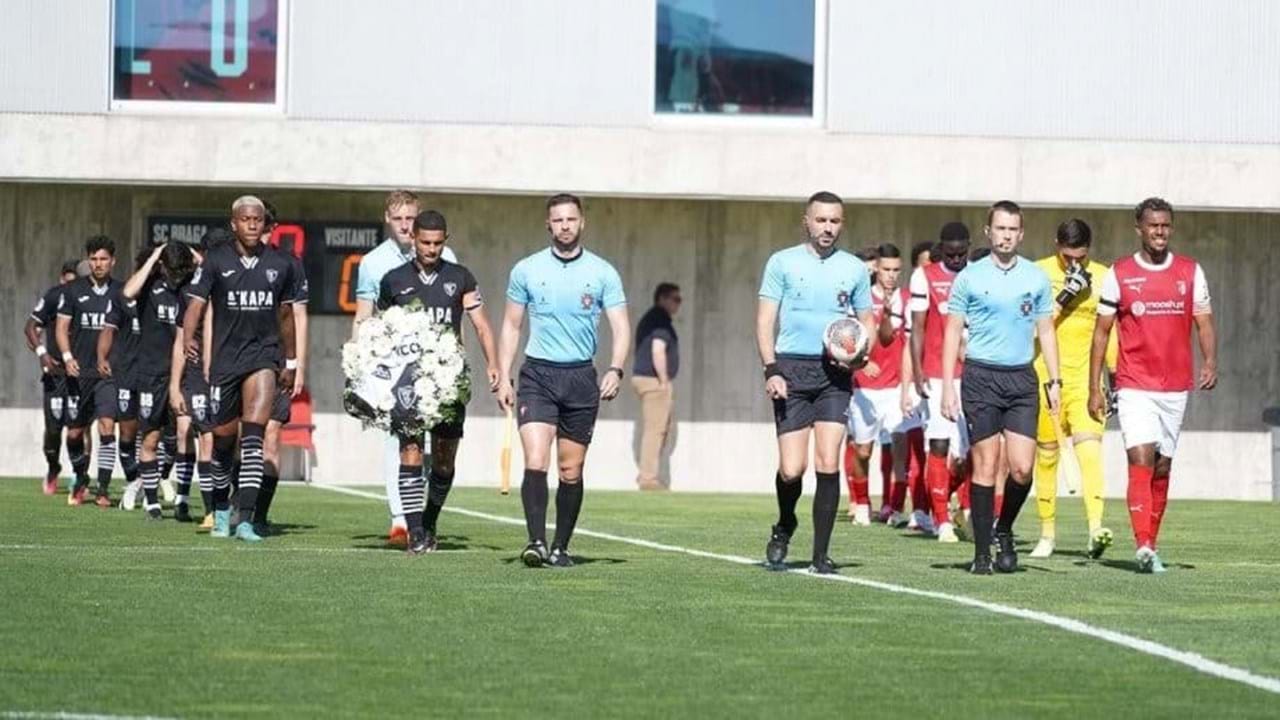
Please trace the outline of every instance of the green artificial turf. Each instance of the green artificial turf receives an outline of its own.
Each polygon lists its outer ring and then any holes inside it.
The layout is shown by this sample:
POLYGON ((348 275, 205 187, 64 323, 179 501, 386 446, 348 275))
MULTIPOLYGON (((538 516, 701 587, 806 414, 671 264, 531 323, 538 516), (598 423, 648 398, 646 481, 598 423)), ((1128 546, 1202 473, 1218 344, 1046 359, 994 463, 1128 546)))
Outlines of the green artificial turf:
MULTIPOLYGON (((53 712, 190 717, 482 716, 579 717, 858 717, 873 714, 973 717, 1277 717, 1280 696, 1096 639, 958 604, 583 536, 573 542, 577 568, 529 570, 518 561, 524 528, 446 511, 440 520, 441 552, 415 559, 385 548, 386 508, 380 501, 298 486, 281 488, 272 516, 284 533, 258 546, 209 538, 188 524, 144 522, 140 512, 66 507, 64 495, 44 497, 33 479, 0 481, 0 713, 53 712)), ((1280 678, 1280 510, 1265 504, 1173 501, 1162 532, 1160 553, 1172 570, 1161 577, 1133 573, 1131 539, 1121 502, 1107 506, 1118 543, 1101 563, 1083 559, 1084 523, 1079 500, 1064 499, 1059 509, 1059 555, 1046 561, 1026 558, 1039 526, 1030 503, 1019 526, 1025 570, 1013 576, 971 577, 962 570, 972 546, 944 545, 889 528, 839 525, 831 548, 842 574, 1052 613, 1184 650, 1267 677, 1280 678)), ((752 557, 760 556, 776 509, 770 496, 590 492, 589 488, 579 527, 711 552, 752 557)), ((456 489, 449 505, 519 519, 520 499, 489 490, 456 489)), ((811 526, 805 497, 791 559, 807 560, 811 526)))

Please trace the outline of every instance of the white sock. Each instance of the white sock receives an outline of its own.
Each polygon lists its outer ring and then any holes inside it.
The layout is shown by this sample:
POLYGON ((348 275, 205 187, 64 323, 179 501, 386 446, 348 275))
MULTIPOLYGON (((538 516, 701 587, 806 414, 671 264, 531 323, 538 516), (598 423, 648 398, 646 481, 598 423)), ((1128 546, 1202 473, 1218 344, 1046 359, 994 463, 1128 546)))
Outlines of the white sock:
POLYGON ((392 433, 386 433, 384 441, 384 462, 383 469, 385 490, 392 521, 404 525, 404 513, 399 491, 399 472, 400 460, 398 439, 392 433))

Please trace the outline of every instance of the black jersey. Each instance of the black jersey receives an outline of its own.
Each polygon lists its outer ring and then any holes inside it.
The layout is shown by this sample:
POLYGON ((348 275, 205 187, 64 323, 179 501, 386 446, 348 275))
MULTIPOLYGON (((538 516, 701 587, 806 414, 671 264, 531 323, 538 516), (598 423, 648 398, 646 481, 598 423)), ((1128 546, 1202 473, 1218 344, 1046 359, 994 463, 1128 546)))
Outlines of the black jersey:
MULTIPOLYGON (((40 327, 44 328, 48 332, 52 334, 56 317, 59 298, 66 286, 60 283, 46 290, 37 300, 29 316, 40 327)), ((47 344, 52 345, 52 340, 46 340, 47 344)))
MULTIPOLYGON (((81 277, 62 287, 58 303, 57 315, 70 318, 70 337, 71 351, 80 367, 80 377, 88 379, 98 378, 97 361, 97 345, 99 336, 113 307, 120 306, 124 300, 121 292, 122 284, 110 277, 103 286, 96 286, 90 277, 81 277)), ((114 364, 120 357, 121 346, 114 343, 109 360, 114 364)))
POLYGON ((432 272, 424 271, 415 260, 389 271, 381 280, 377 305, 379 311, 394 306, 407 306, 417 302, 432 318, 434 322, 448 325, 461 340, 461 321, 463 313, 480 306, 479 299, 472 307, 463 307, 463 296, 479 288, 471 272, 464 266, 446 261, 442 257, 432 272))
MULTIPOLYGON (((132 346, 133 360, 131 368, 132 377, 141 378, 168 377, 171 372, 171 354, 175 335, 181 323, 181 310, 177 291, 163 279, 157 277, 147 282, 134 302, 132 312, 114 312, 108 317, 107 324, 119 328, 124 320, 128 320, 128 324, 139 328, 138 338, 132 346)), ((131 331, 125 337, 133 337, 131 331)))
POLYGON ((141 323, 138 312, 138 301, 124 298, 122 293, 121 303, 113 308, 107 319, 107 323, 116 329, 109 358, 114 376, 127 387, 132 383, 126 382, 133 378, 138 363, 142 339, 141 323))
POLYGON ((264 245, 256 254, 241 256, 233 242, 210 251, 185 292, 190 297, 213 303, 213 341, 210 375, 211 384, 221 384, 260 369, 278 367, 282 359, 278 310, 282 305, 294 303, 297 293, 297 281, 289 255, 264 245))

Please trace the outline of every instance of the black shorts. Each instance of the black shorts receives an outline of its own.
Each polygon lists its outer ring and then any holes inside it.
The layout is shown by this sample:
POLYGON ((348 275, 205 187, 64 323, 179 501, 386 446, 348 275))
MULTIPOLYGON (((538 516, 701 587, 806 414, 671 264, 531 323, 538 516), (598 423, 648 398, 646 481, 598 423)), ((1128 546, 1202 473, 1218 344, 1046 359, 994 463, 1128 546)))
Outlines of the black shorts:
POLYGON ((283 425, 289 422, 291 414, 292 393, 280 388, 274 401, 269 419, 283 425))
POLYGON ((117 406, 118 410, 117 421, 130 421, 138 418, 138 399, 136 389, 136 380, 132 376, 122 375, 115 378, 117 393, 117 406))
POLYGON ((171 413, 169 399, 169 376, 159 376, 157 377, 135 377, 134 388, 135 402, 137 406, 137 418, 139 422, 139 432, 145 434, 152 431, 162 430, 169 422, 171 413))
POLYGON ((242 386, 244 381, 265 369, 272 371, 274 377, 275 371, 271 368, 258 368, 210 386, 209 404, 211 421, 211 427, 217 427, 240 419, 242 414, 242 386))
POLYGON ((1004 431, 1012 432, 1033 439, 1037 436, 1040 391, 1037 376, 1032 366, 999 366, 966 359, 962 376, 961 391, 962 408, 968 427, 970 442, 974 444, 1004 431))
POLYGON ((849 370, 840 368, 816 357, 779 356, 776 362, 784 380, 787 384, 787 398, 774 400, 773 406, 777 436, 810 427, 816 422, 830 422, 845 425, 852 391, 852 375, 849 370))
MULTIPOLYGON (((464 435, 464 425, 466 418, 466 405, 457 403, 454 407, 454 416, 452 420, 439 422, 429 430, 429 434, 436 438, 443 439, 460 440, 464 435)), ((413 442, 421 446, 425 445, 423 437, 414 437, 400 436, 401 442, 413 442)))
POLYGON ((44 421, 46 429, 60 429, 67 425, 69 417, 66 411, 66 378, 65 374, 43 373, 41 378, 42 392, 42 407, 44 415, 44 421))
POLYGON ((180 384, 180 388, 187 411, 192 419, 192 423, 198 433, 202 434, 210 432, 213 426, 209 402, 209 387, 202 374, 199 370, 192 368, 185 368, 180 384))
POLYGON ((520 372, 516 398, 518 425, 522 426, 527 423, 543 423, 556 425, 558 436, 588 446, 592 440, 600 402, 598 379, 595 368, 590 362, 574 363, 555 363, 528 357, 520 372))
POLYGON ((118 395, 115 381, 110 378, 66 377, 66 404, 64 412, 67 428, 85 428, 94 420, 102 418, 116 419, 118 415, 118 395))

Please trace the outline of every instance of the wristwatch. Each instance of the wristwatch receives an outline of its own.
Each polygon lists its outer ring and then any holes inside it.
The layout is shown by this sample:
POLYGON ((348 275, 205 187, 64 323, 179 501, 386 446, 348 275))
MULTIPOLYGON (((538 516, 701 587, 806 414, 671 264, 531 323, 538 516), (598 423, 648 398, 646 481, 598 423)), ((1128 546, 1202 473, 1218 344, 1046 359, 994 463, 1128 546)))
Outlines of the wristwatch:
POLYGON ((623 380, 624 372, 622 368, 615 366, 610 366, 606 372, 612 372, 616 373, 619 381, 623 380))

